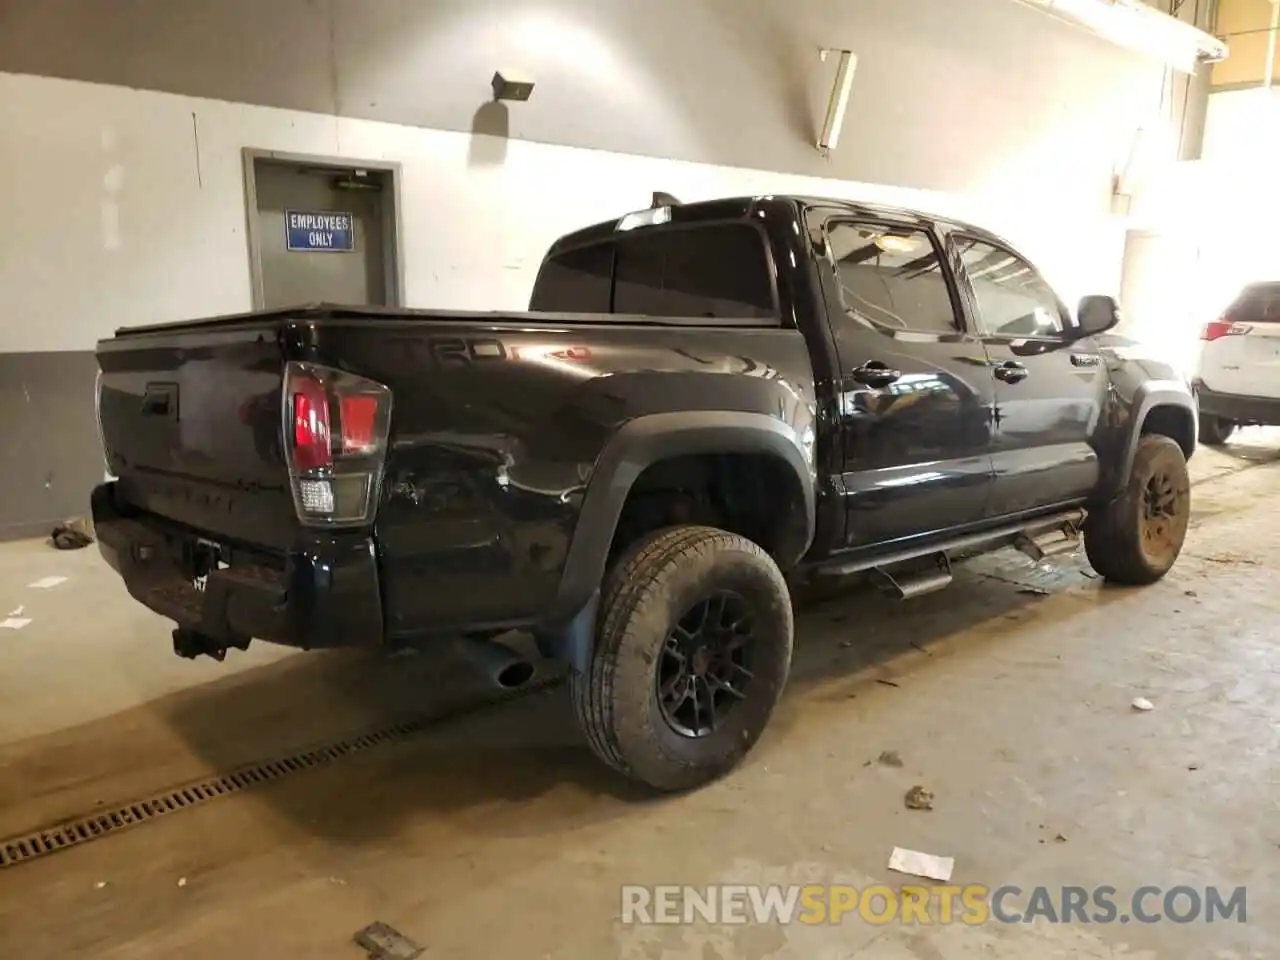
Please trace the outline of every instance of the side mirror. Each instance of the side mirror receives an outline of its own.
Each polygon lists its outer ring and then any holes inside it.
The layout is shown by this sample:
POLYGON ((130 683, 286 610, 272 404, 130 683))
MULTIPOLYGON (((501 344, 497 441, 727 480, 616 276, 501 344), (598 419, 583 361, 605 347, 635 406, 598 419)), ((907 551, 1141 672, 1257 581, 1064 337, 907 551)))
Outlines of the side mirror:
POLYGON ((1082 298, 1078 307, 1076 337, 1083 338, 1098 335, 1115 327, 1121 320, 1118 304, 1113 297, 1099 295, 1090 295, 1082 298))

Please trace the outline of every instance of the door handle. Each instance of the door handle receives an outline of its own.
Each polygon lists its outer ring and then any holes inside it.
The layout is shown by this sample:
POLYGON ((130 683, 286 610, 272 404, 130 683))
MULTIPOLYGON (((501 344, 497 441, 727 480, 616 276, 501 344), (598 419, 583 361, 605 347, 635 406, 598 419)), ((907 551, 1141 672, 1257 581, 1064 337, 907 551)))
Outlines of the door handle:
POLYGON ((851 374, 851 378, 861 384, 873 387, 883 387, 892 384, 901 377, 901 372, 887 367, 882 361, 869 361, 854 369, 851 374))
POLYGON ((994 371, 994 376, 1000 381, 1011 384, 1020 382, 1028 376, 1028 372, 1025 366, 1015 361, 1009 360, 997 365, 994 371))

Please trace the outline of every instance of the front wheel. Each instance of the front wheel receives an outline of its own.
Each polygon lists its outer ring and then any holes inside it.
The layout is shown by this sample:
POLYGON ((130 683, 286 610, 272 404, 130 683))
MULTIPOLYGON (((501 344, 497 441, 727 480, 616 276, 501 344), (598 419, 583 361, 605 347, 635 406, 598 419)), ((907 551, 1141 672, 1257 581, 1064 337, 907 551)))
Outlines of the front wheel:
POLYGON ((1086 553, 1092 567, 1108 581, 1125 585, 1146 585, 1161 579, 1172 567, 1182 548, 1190 520, 1190 484, 1185 457, 1179 444, 1170 438, 1152 434, 1140 438, 1126 488, 1122 495, 1104 508, 1089 513, 1084 531, 1086 553))
POLYGON ((570 688, 578 719, 594 752, 613 768, 658 790, 688 790, 717 778, 737 765, 760 737, 782 692, 789 671, 794 625, 788 590, 781 572, 762 548, 745 538, 717 528, 682 526, 654 532, 629 548, 606 578, 595 647, 587 673, 570 675, 570 688))
POLYGON ((1199 414, 1199 439, 1208 446, 1220 446, 1225 444, 1236 428, 1236 424, 1230 420, 1207 414, 1199 414))

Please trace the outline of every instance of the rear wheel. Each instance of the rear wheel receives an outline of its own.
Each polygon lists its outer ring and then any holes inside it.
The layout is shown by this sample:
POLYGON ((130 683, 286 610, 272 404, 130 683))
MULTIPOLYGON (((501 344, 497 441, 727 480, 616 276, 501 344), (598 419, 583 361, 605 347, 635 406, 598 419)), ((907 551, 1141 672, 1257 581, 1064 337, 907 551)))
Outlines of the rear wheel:
POLYGON ((1123 494, 1106 507, 1089 514, 1084 531, 1086 553, 1093 568, 1108 581, 1128 585, 1146 585, 1159 580, 1171 569, 1183 546, 1190 518, 1190 484, 1183 450, 1173 439, 1157 435, 1147 435, 1140 438, 1127 486, 1123 494))
POLYGON ((606 579, 599 629, 588 672, 571 676, 570 687, 578 719, 594 752, 613 768, 656 789, 673 791, 694 788, 727 772, 739 763, 763 732, 785 684, 791 657, 793 622, 789 594, 781 572, 760 546, 738 535, 710 527, 683 526, 652 533, 627 550, 606 579))
POLYGON ((1219 446, 1225 444, 1236 428, 1236 423, 1230 420, 1202 413, 1199 417, 1199 439, 1209 446, 1219 446))

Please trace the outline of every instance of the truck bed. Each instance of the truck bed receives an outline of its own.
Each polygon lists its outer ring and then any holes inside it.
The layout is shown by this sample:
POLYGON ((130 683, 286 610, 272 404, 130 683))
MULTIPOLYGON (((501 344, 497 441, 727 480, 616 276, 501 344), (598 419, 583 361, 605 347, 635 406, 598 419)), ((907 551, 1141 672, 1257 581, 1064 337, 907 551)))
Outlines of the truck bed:
MULTIPOLYGON (((117 328, 115 338, 128 338, 175 332, 222 329, 249 324, 370 319, 433 322, 459 322, 483 325, 504 323, 570 325, 626 325, 670 327, 778 327, 777 318, 759 317, 660 317, 601 314, 478 311, 456 311, 374 306, 355 306, 325 303, 315 303, 290 307, 147 325, 117 328)), ((98 346, 111 343, 105 339, 98 346)))
POLYGON ((278 564, 290 584, 292 567, 329 569, 317 556, 373 557, 391 632, 459 622, 515 622, 547 607, 557 588, 583 494, 601 451, 624 422, 647 414, 701 408, 805 417, 812 402, 810 361, 803 335, 771 321, 708 318, 678 319, 567 314, 447 312, 314 306, 123 330, 99 345, 99 415, 113 484, 108 510, 184 543, 208 542, 264 565, 278 564), (374 514, 364 526, 323 529, 299 520, 285 371, 298 363, 343 372, 385 387, 391 399, 385 461, 378 473, 374 514))

